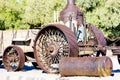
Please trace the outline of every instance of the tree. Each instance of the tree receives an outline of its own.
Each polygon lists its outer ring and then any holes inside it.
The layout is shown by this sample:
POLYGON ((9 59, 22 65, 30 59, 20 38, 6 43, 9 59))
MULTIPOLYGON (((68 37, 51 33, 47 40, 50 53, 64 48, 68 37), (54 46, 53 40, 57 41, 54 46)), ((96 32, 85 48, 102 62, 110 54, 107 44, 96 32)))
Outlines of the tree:
POLYGON ((22 5, 15 0, 1 0, 0 3, 1 4, 0 7, 0 13, 1 11, 0 16, 0 20, 2 20, 5 24, 5 29, 10 29, 15 28, 16 29, 21 28, 25 28, 23 27, 24 23, 23 25, 21 14, 23 13, 22 9, 22 5))
POLYGON ((49 23, 53 23, 54 21, 54 10, 58 11, 62 8, 60 7, 64 4, 61 4, 63 0, 58 1, 56 0, 41 0, 43 1, 39 0, 28 0, 26 1, 25 14, 23 18, 26 24, 27 22, 31 27, 38 26, 36 27, 41 26, 43 26, 49 23))
POLYGON ((95 25, 101 29, 104 33, 106 37, 108 36, 112 38, 114 38, 120 36, 120 32, 118 30, 116 34, 116 30, 119 26, 120 28, 120 1, 118 0, 80 0, 81 2, 80 1, 78 5, 82 8, 85 13, 86 17, 86 21, 89 23, 91 23, 95 25))

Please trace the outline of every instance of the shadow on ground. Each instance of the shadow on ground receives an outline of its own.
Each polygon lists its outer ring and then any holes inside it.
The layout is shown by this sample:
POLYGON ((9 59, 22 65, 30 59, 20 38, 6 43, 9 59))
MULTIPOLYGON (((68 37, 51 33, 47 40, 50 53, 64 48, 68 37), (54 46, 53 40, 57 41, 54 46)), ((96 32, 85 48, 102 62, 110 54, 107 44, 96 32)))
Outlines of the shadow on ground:
MULTIPOLYGON (((35 68, 35 67, 31 65, 32 66, 25 65, 24 66, 21 71, 29 71, 37 68, 35 68)), ((4 64, 0 65, 0 69, 5 69, 4 65, 2 65, 4 64)))
POLYGON ((30 66, 24 65, 23 70, 26 71, 32 70, 36 68, 34 66, 30 66))
POLYGON ((0 66, 0 69, 4 69, 4 65, 2 63, 0 66))
POLYGON ((116 69, 116 70, 111 71, 114 73, 120 73, 120 69, 116 69))

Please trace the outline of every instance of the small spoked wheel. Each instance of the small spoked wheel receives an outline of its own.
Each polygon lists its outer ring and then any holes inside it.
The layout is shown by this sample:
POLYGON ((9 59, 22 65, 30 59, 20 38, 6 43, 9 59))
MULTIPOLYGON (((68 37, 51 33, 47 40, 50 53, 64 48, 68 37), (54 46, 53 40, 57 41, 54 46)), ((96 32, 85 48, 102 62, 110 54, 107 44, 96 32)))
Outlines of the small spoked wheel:
POLYGON ((24 65, 25 59, 25 57, 23 51, 20 47, 16 46, 8 46, 5 50, 3 56, 3 60, 4 66, 7 70, 8 71, 18 71, 22 69, 24 65))
POLYGON ((51 73, 58 73, 59 60, 63 57, 78 56, 78 48, 76 39, 73 32, 71 31, 70 30, 70 29, 63 25, 57 24, 52 24, 54 25, 49 25, 45 27, 41 30, 40 31, 37 36, 35 40, 34 49, 35 59, 36 57, 37 62, 41 69, 42 69, 46 72, 51 73))
POLYGON ((117 55, 118 61, 120 65, 120 55, 117 55))

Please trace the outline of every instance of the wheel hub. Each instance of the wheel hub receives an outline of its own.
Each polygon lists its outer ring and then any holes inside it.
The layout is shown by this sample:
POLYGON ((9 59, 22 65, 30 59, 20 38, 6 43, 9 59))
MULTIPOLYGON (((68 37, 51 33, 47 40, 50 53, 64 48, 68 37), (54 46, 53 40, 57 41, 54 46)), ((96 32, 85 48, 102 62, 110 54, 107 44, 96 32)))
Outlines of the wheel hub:
POLYGON ((51 42, 48 46, 48 53, 52 56, 56 56, 59 51, 59 47, 57 43, 55 42, 51 42))

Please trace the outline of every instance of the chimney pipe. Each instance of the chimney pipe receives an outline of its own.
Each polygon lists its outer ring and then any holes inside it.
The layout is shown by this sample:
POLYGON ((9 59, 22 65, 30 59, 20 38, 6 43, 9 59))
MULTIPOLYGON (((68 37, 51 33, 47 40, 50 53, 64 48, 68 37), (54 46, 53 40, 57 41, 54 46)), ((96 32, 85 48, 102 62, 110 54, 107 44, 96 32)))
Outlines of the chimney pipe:
POLYGON ((67 5, 71 5, 69 4, 75 5, 75 0, 67 0, 67 5))

